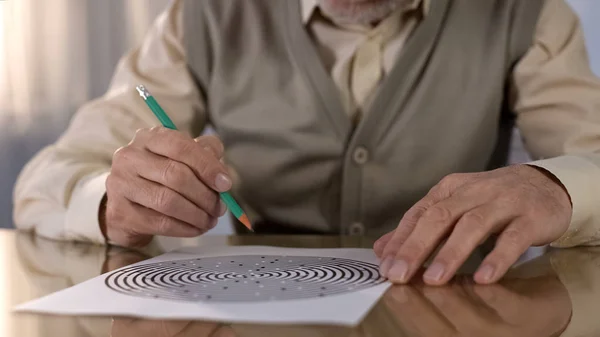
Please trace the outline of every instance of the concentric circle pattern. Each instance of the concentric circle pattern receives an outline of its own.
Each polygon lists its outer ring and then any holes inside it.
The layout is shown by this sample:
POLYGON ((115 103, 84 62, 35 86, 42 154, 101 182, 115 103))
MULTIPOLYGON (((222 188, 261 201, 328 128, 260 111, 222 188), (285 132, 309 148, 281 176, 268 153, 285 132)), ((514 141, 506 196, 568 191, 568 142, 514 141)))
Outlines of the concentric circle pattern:
POLYGON ((376 265, 355 260, 326 257, 294 256, 271 256, 249 255, 247 256, 229 256, 170 261, 146 264, 125 268, 114 272, 107 277, 105 283, 111 289, 129 295, 180 301, 202 301, 247 302, 315 298, 335 295, 359 290, 374 286, 383 282, 376 265))

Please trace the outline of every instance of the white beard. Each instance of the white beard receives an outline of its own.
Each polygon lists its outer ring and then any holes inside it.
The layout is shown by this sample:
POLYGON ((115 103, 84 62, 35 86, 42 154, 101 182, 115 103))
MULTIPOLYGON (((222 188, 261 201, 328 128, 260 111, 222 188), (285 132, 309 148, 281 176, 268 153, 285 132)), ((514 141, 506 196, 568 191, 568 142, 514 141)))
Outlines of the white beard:
POLYGON ((401 6, 410 2, 410 0, 318 0, 321 11, 334 22, 342 24, 370 24, 381 21, 401 6))

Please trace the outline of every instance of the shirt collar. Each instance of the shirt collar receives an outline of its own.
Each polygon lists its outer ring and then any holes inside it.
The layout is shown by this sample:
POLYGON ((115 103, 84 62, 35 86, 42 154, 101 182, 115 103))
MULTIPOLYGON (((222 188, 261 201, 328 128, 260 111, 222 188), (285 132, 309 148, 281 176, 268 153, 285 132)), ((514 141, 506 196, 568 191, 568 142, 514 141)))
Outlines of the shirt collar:
MULTIPOLYGON (((318 6, 317 0, 300 0, 302 19, 303 23, 306 24, 308 23, 318 6)), ((420 6, 424 16, 429 12, 431 0, 412 0, 407 7, 408 10, 412 10, 416 9, 420 6)))

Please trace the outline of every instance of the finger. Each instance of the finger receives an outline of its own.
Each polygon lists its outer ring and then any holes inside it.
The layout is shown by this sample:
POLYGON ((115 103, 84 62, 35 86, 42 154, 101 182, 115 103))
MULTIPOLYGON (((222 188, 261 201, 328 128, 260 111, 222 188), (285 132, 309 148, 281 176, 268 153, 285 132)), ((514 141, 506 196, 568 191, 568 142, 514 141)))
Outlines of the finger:
POLYGON ((511 209, 497 207, 496 204, 487 204, 474 208, 468 211, 462 215, 456 224, 452 233, 439 251, 424 275, 424 282, 430 285, 440 285, 449 281, 481 242, 491 234, 489 233, 494 233, 507 224, 513 216, 511 209))
POLYGON ((189 224, 180 220, 135 203, 129 200, 123 202, 128 203, 129 213, 128 223, 132 224, 133 231, 143 234, 157 235, 173 237, 195 237, 205 233, 213 223, 207 225, 206 228, 200 228, 189 224))
POLYGON ((194 139, 195 142, 199 144, 205 149, 211 152, 218 159, 222 159, 224 152, 224 146, 220 139, 211 135, 206 136, 201 136, 194 139))
POLYGON ((383 258, 380 268, 380 274, 386 276, 393 263, 393 258, 416 226, 421 217, 430 207, 439 202, 450 197, 455 190, 469 181, 475 178, 478 174, 452 174, 445 177, 427 193, 427 195, 419 201, 405 213, 393 235, 386 245, 382 254, 383 258))
POLYGON ((409 281, 417 269, 422 265, 426 258, 430 255, 440 242, 452 229, 458 219, 466 212, 478 206, 482 202, 480 199, 464 197, 457 195, 443 200, 428 208, 419 220, 416 226, 409 236, 399 249, 394 259, 393 265, 389 270, 387 276, 392 282, 401 283, 405 283, 409 281))
POLYGON ((129 155, 132 161, 146 164, 144 165, 137 165, 135 169, 140 176, 146 179, 157 183, 179 193, 198 207, 214 217, 222 216, 226 208, 220 201, 218 194, 201 182, 187 165, 147 151, 138 150, 133 152, 129 155))
POLYGON ((176 160, 189 166, 199 179, 212 189, 221 192, 229 190, 232 183, 226 168, 213 153, 211 150, 204 149, 205 144, 198 143, 189 137, 180 132, 164 128, 154 128, 147 131, 141 131, 139 136, 144 144, 146 149, 156 154, 176 160))
POLYGON ((423 336, 450 336, 454 329, 445 317, 441 316, 430 302, 422 296, 422 294, 414 288, 406 286, 396 286, 391 288, 384 297, 384 302, 391 313, 400 323, 403 330, 408 331, 410 335, 423 336))
POLYGON ((120 190, 119 195, 132 202, 153 210, 159 213, 188 224, 203 231, 209 230, 208 225, 214 220, 208 214, 178 193, 166 187, 138 176, 136 177, 128 177, 126 181, 119 181, 123 179, 113 179, 109 182, 120 186, 111 186, 111 189, 115 191, 120 190))
POLYGON ((374 244, 373 249, 377 257, 381 257, 383 253, 383 251, 385 247, 394 234, 394 231, 392 231, 379 238, 374 244))
POLYGON ((474 280, 478 283, 483 284, 489 284, 498 281, 506 272, 531 245, 532 241, 529 228, 531 225, 529 221, 522 217, 513 220, 499 236, 496 242, 495 248, 488 255, 484 260, 474 276, 474 280))
POLYGON ((380 265, 380 273, 387 278, 387 274, 393 263, 395 256, 402 245, 414 229, 418 221, 422 215, 429 207, 442 200, 447 196, 439 191, 440 190, 434 187, 425 197, 418 202, 405 213, 398 226, 392 233, 391 238, 383 246, 383 252, 381 253, 382 261, 380 265))

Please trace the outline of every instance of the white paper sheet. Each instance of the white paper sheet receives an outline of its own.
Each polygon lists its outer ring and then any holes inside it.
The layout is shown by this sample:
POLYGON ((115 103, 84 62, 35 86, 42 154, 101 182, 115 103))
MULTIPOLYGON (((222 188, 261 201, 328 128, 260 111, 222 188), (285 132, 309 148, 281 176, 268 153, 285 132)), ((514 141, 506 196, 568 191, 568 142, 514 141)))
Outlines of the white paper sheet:
POLYGON ((236 322, 284 324, 329 324, 353 326, 359 323, 391 284, 379 277, 377 270, 378 260, 371 249, 296 249, 256 246, 236 247, 199 247, 187 248, 168 253, 155 258, 102 275, 75 286, 19 306, 14 310, 22 312, 94 316, 127 316, 157 319, 185 319, 236 322))

